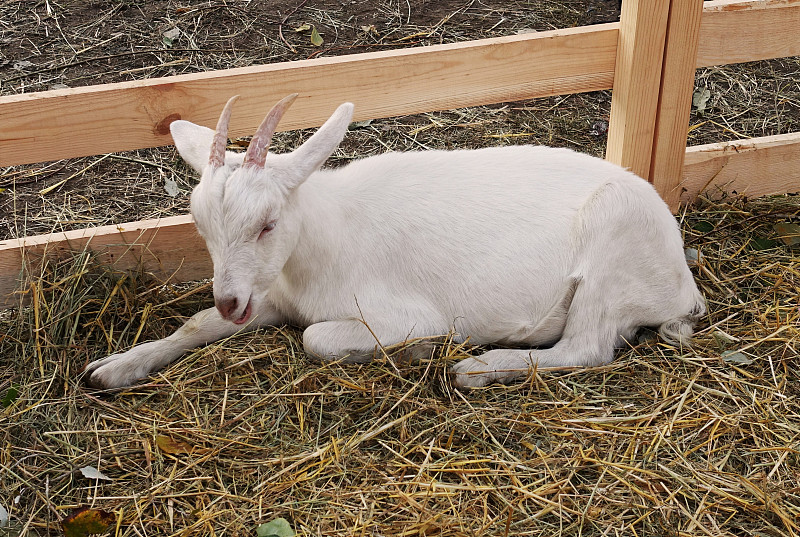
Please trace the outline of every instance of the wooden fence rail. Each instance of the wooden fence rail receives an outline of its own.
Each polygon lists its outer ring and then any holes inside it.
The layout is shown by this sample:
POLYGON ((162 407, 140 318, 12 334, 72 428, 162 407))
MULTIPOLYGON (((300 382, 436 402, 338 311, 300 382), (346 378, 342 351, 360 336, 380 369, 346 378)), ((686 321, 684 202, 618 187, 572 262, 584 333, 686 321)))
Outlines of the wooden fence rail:
MULTIPOLYGON (((607 157, 651 180, 670 204, 691 199, 708 187, 754 195, 800 191, 800 133, 684 149, 695 67, 800 55, 800 0, 624 0, 621 22, 459 43, 276 64, 139 81, 0 97, 0 165, 15 165, 172 144, 167 125, 178 117, 213 127, 220 108, 232 93, 242 94, 231 125, 232 136, 251 133, 270 105, 290 92, 302 94, 281 124, 282 130, 320 125, 343 99, 356 103, 356 120, 367 119, 613 88, 611 122, 607 157)), ((70 250, 92 249, 120 270, 140 266, 161 278, 179 281, 209 276, 212 266, 189 215, 0 241, 0 308, 19 303, 13 292, 24 287, 25 268, 46 256, 58 256, 70 250)))
POLYGON ((172 119, 185 119, 214 128, 220 110, 232 93, 241 95, 231 121, 230 136, 252 134, 271 105, 292 92, 301 94, 279 124, 282 130, 319 126, 344 100, 355 103, 355 121, 524 99, 532 97, 606 89, 612 87, 617 36, 616 24, 601 25, 460 43, 256 66, 0 98, 0 117, 4 118, 0 135, 0 161, 2 165, 27 163, 173 144, 167 126, 172 119))
MULTIPOLYGON (((546 96, 613 88, 619 23, 608 24, 441 45, 274 64, 137 81, 0 97, 0 165, 24 164, 172 144, 167 128, 170 120, 180 118, 213 127, 220 109, 232 93, 242 94, 230 127, 232 136, 251 134, 271 105, 290 92, 302 94, 280 126, 287 130, 317 126, 345 99, 356 104, 356 121, 546 96)), ((701 23, 696 67, 800 55, 800 0, 733 1, 721 0, 705 3, 701 23)), ((625 0, 625 8, 640 0, 625 0)))

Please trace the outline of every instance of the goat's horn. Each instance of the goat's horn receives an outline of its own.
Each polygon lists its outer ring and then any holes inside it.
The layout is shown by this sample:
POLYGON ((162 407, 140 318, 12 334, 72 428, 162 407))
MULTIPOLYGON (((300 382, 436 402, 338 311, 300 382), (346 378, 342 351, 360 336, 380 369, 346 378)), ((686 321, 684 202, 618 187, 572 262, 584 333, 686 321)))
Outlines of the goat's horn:
POLYGON ((284 98, 272 107, 264 119, 253 137, 247 150, 244 159, 243 167, 248 167, 263 168, 271 139, 280 120, 286 111, 296 99, 299 94, 295 93, 284 98))
POLYGON ((235 95, 228 100, 219 118, 213 140, 209 157, 209 165, 213 168, 219 168, 224 165, 225 153, 225 148, 227 144, 227 134, 232 110, 232 106, 239 96, 235 95))

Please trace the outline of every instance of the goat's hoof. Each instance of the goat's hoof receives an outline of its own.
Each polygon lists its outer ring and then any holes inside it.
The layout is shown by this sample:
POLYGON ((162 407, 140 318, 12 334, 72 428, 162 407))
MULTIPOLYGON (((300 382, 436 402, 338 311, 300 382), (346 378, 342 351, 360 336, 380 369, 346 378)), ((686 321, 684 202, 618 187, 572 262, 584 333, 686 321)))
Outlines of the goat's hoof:
POLYGON ((478 388, 486 386, 495 380, 495 373, 487 369, 489 364, 478 358, 466 358, 452 366, 450 370, 452 380, 455 386, 462 388, 478 388))
POLYGON ((107 390, 127 387, 148 376, 152 369, 147 362, 148 353, 142 351, 144 346, 135 347, 127 352, 111 355, 91 363, 87 365, 81 373, 83 383, 92 388, 107 390))
POLYGON ((90 388, 101 390, 107 390, 126 387, 132 384, 132 380, 127 377, 123 372, 119 371, 120 367, 115 367, 114 360, 120 355, 113 355, 89 364, 81 373, 83 384, 90 388))
POLYGON ((491 383, 499 383, 508 384, 531 375, 531 352, 507 349, 496 349, 487 352, 477 357, 467 358, 456 364, 451 368, 456 386, 473 388, 486 386, 491 383))
POLYGON ((85 369, 80 372, 80 380, 82 384, 89 388, 100 390, 106 389, 106 387, 99 376, 95 378, 94 371, 88 371, 85 369))

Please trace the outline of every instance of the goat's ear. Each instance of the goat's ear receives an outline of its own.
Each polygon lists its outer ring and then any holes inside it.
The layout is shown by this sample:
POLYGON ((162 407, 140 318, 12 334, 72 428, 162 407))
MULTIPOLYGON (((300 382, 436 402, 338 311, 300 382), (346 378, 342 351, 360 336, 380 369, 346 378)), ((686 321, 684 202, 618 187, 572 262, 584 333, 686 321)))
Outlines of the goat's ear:
POLYGON ((170 129, 176 148, 183 159, 193 168, 197 171, 202 174, 204 169, 208 164, 210 151, 214 135, 214 130, 183 120, 175 120, 170 125, 170 129))
POLYGON ((331 155, 342 140, 347 131, 352 118, 354 107, 353 103, 344 103, 338 107, 331 117, 320 127, 314 135, 291 154, 292 175, 296 174, 298 184, 302 182, 315 171, 320 168, 327 158, 331 155))

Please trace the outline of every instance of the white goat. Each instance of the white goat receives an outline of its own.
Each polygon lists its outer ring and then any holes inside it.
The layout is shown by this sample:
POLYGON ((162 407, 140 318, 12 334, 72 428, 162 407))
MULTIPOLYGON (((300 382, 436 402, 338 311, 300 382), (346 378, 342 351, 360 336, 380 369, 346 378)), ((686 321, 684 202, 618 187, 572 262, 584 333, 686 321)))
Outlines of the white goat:
POLYGON ((335 170, 318 170, 347 133, 354 105, 345 102, 303 146, 288 154, 266 154, 279 119, 297 96, 291 94, 269 112, 244 155, 224 151, 233 97, 222 112, 216 131, 184 121, 172 122, 171 132, 180 155, 203 175, 191 198, 191 211, 213 261, 215 307, 199 312, 172 335, 93 362, 87 368, 87 382, 102 388, 124 387, 162 367, 189 350, 246 329, 288 323, 305 327, 302 340, 307 354, 331 360, 359 361, 372 356, 378 345, 391 345, 415 338, 454 333, 457 339, 511 346, 460 361, 452 369, 457 386, 477 386, 528 376, 533 368, 592 366, 611 362, 615 350, 641 326, 657 326, 665 340, 688 345, 694 322, 706 308, 687 266, 677 223, 650 183, 605 160, 563 149, 520 146, 474 150, 389 153, 364 159, 335 170))

